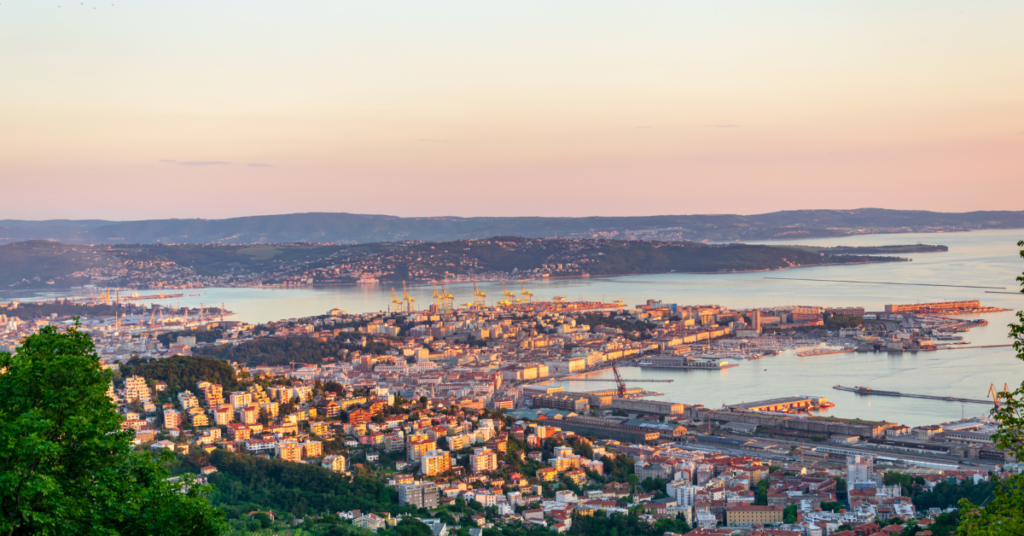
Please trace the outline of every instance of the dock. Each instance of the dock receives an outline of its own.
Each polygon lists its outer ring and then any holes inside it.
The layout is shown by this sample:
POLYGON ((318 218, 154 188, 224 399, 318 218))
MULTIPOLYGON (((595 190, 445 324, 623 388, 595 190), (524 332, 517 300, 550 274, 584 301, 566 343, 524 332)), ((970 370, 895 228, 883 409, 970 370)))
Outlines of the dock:
POLYGON ((963 398, 948 396, 927 395, 903 393, 896 391, 886 391, 874 390, 868 387, 845 387, 837 384, 833 389, 864 395, 872 395, 883 396, 912 398, 970 403, 993 405, 992 400, 984 400, 963 398))
POLYGON ((824 349, 813 350, 802 352, 798 352, 797 355, 799 357, 806 357, 826 355, 848 353, 854 352, 854 349, 829 349, 828 348, 824 349))
MULTIPOLYGON (((617 379, 598 379, 584 378, 565 377, 557 379, 560 381, 587 382, 617 382, 617 379)), ((647 382, 670 383, 674 381, 673 379, 628 379, 624 381, 630 384, 638 382, 647 382)))

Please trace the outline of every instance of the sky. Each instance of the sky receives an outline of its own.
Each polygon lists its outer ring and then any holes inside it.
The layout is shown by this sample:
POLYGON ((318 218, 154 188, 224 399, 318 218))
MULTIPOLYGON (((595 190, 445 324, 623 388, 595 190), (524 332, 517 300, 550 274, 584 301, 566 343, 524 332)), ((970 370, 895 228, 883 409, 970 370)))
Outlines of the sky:
POLYGON ((658 1, 408 1, 110 0, 104 1, 0 0, 0 219, 87 219, 211 218, 318 211, 427 216, 605 216, 712 213, 759 213, 790 209, 874 207, 947 211, 1024 210, 1024 1, 658 1))

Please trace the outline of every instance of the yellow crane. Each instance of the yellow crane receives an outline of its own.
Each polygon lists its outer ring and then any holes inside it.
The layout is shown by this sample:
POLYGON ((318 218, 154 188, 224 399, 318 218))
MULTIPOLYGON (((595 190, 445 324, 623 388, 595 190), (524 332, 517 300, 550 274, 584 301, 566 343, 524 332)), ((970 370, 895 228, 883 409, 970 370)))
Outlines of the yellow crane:
MULTIPOLYGON (((995 389, 994 384, 990 384, 988 395, 992 397, 995 407, 1001 407, 1002 403, 999 399, 999 393, 995 389)), ((1003 393, 1007 393, 1007 398, 1009 397, 1008 392, 1008 384, 1004 384, 1003 393)))
POLYGON ((442 308, 445 312, 449 312, 454 310, 454 296, 446 292, 446 291, 442 282, 441 287, 441 296, 442 308))
POLYGON ((482 307, 486 307, 486 294, 478 290, 475 280, 473 280, 474 297, 474 301, 472 305, 476 305, 482 307))
POLYGON ((395 293, 395 288, 391 286, 391 291, 392 297, 391 302, 389 305, 389 313, 400 312, 403 306, 404 305, 402 301, 398 299, 395 293), (394 308, 391 306, 395 306, 394 308))
POLYGON ((407 291, 406 286, 406 282, 403 280, 402 284, 403 288, 403 300, 405 303, 407 313, 411 313, 415 310, 414 305, 415 299, 410 296, 407 291))
POLYGON ((440 295, 438 292, 436 282, 435 280, 432 280, 433 291, 433 295, 432 302, 436 309, 441 309, 441 304, 440 295))
POLYGON ((508 291, 504 281, 502 281, 503 293, 505 300, 510 304, 517 301, 516 296, 514 293, 508 291))
POLYGON ((533 293, 525 289, 524 283, 521 280, 521 288, 522 302, 527 303, 532 303, 533 293))

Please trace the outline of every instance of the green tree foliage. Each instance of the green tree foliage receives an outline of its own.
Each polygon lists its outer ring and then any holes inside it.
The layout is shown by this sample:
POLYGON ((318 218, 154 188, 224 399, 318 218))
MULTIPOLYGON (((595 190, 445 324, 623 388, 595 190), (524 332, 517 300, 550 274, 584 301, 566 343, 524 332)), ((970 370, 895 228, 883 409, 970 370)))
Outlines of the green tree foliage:
POLYGON ((132 452, 131 433, 120 430, 121 419, 106 393, 111 375, 101 368, 91 338, 74 327, 63 333, 50 326, 27 338, 16 356, 0 354, 0 400, 0 534, 155 534, 212 535, 224 532, 223 514, 208 502, 209 486, 190 485, 184 494, 180 485, 167 481, 168 474, 148 452, 132 452))
POLYGON ((257 509, 289 512, 300 518, 310 512, 333 512, 357 509, 367 512, 412 512, 407 508, 398 506, 398 495, 396 490, 373 478, 357 475, 350 479, 317 466, 237 454, 219 450, 211 452, 210 463, 218 468, 218 472, 210 475, 210 481, 217 486, 210 498, 227 511, 229 516, 233 518, 257 509))
POLYGON ((218 328, 213 329, 209 329, 205 327, 195 330, 175 331, 158 334, 157 339, 165 348, 170 346, 171 344, 175 344, 179 336, 190 337, 195 337, 197 343, 212 343, 223 337, 224 331, 218 328))
POLYGON ((831 330, 861 326, 863 322, 863 317, 859 316, 840 314, 835 314, 825 313, 823 316, 824 324, 825 328, 831 330))
POLYGON ((651 524, 642 521, 636 513, 631 513, 627 515, 616 513, 609 515, 602 511, 596 511, 593 516, 574 516, 569 533, 575 535, 598 536, 660 536, 666 532, 687 533, 690 529, 684 519, 663 519, 651 524))
MULTIPOLYGON (((983 505, 968 499, 961 500, 961 521, 957 533, 963 536, 1024 534, 1024 475, 1016 475, 995 483, 994 496, 991 501, 983 505)), ((1019 459, 1024 459, 1024 381, 1013 393, 999 394, 1001 406, 994 409, 991 414, 999 423, 999 430, 992 436, 997 447, 1019 459)), ((1011 338, 1018 359, 1024 360, 1024 311, 1017 311, 1018 322, 1009 324, 1011 338)), ((1016 279, 1021 285, 1024 294, 1024 274, 1016 279)), ((1024 240, 1016 245, 1024 248, 1024 240)), ((1024 259, 1024 249, 1019 253, 1024 259)))
POLYGON ((287 365, 291 362, 304 363, 319 363, 326 358, 338 358, 347 350, 351 352, 358 351, 369 353, 384 354, 391 346, 379 343, 370 343, 365 347, 358 344, 335 341, 324 341, 308 338, 281 339, 277 338, 260 338, 235 345, 228 344, 217 346, 210 346, 193 349, 194 353, 246 364, 250 366, 278 366, 287 365))
POLYGON ((836 501, 822 501, 821 506, 822 510, 837 513, 845 507, 840 502, 836 501))
POLYGON ((377 534, 381 536, 433 536, 431 528, 418 519, 410 517, 404 517, 395 527, 385 530, 378 531, 377 534))
POLYGON ((168 387, 168 392, 174 393, 189 390, 195 391, 197 382, 206 381, 222 385, 225 391, 234 390, 239 386, 234 369, 226 361, 197 355, 195 356, 173 356, 168 358, 147 361, 134 357, 129 360, 122 369, 123 377, 134 375, 141 376, 151 381, 164 381, 168 387))
POLYGON ((784 514, 784 523, 790 524, 797 522, 797 509, 796 505, 789 505, 784 508, 783 516, 784 514))
POLYGON ((757 487, 755 493, 755 505, 766 505, 768 504, 767 500, 768 480, 762 480, 758 482, 757 487))

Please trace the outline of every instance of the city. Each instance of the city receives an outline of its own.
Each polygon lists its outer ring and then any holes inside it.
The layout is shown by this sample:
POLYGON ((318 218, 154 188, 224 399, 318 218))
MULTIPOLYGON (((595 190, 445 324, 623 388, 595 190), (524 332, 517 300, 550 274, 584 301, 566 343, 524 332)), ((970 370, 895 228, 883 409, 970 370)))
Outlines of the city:
MULTIPOLYGON (((332 514, 372 531, 397 525, 413 514, 440 535, 466 527, 527 526, 566 532, 583 516, 639 513, 642 523, 670 527, 679 520, 698 534, 731 534, 735 528, 774 527, 770 534, 851 535, 882 528, 874 522, 911 522, 924 529, 955 509, 927 506, 936 485, 977 486, 989 481, 989 474, 1024 470, 1014 459, 994 446, 995 420, 974 418, 910 427, 897 422, 828 417, 832 403, 820 393, 713 407, 679 401, 653 401, 658 385, 622 381, 618 367, 701 370, 713 375, 735 366, 752 366, 787 350, 806 355, 954 350, 966 344, 958 334, 987 323, 963 315, 1004 311, 972 301, 888 305, 880 312, 857 307, 792 306, 742 311, 714 305, 683 306, 652 299, 632 307, 619 302, 537 301, 523 283, 518 294, 508 291, 492 306, 480 290, 463 308, 442 290, 425 309, 417 310, 413 298, 393 296, 389 312, 351 314, 335 308, 322 315, 255 324, 231 320, 230 310, 149 307, 108 293, 82 305, 67 301, 0 304, 1 345, 16 353, 19 341, 46 325, 78 328, 92 335, 103 366, 116 373, 108 391, 139 448, 171 451, 183 459, 179 469, 202 482, 222 483, 219 466, 239 455, 311 465, 346 478, 371 477, 397 491, 399 514, 386 509, 310 512, 321 519, 332 514), (114 316, 60 314, 25 319, 30 309, 114 310, 114 316), (598 382, 588 391, 566 390, 568 380, 598 382), (614 381, 588 377, 611 368, 614 381), (901 488, 896 476, 924 483, 901 488)), ((227 507, 232 526, 245 527, 247 515, 227 507)), ((302 522, 302 508, 282 519, 302 522)), ((994 398, 967 402, 998 405, 994 398)))

